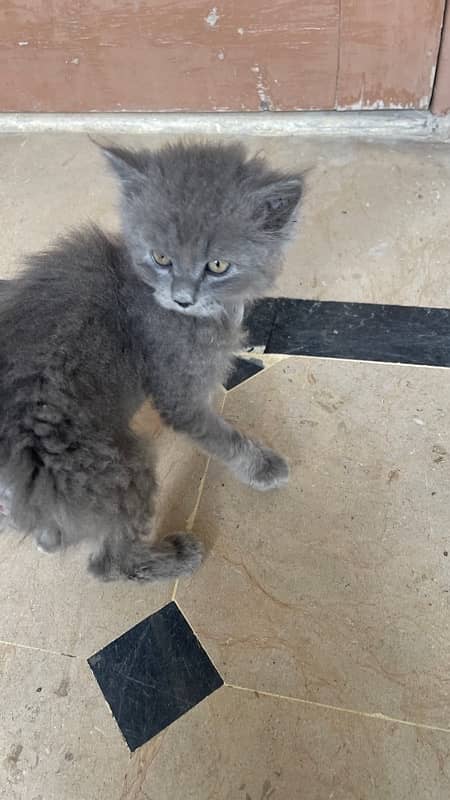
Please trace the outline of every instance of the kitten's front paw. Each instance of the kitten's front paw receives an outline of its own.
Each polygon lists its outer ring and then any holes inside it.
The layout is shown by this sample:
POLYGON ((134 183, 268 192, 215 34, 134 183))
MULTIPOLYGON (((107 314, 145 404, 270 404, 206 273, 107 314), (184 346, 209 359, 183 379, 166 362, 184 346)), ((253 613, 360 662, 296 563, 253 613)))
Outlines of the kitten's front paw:
POLYGON ((243 482, 260 491, 265 491, 280 488, 288 482, 289 474, 289 470, 288 465, 284 458, 268 448, 258 445, 252 443, 251 449, 246 453, 246 457, 241 462, 233 471, 243 482))

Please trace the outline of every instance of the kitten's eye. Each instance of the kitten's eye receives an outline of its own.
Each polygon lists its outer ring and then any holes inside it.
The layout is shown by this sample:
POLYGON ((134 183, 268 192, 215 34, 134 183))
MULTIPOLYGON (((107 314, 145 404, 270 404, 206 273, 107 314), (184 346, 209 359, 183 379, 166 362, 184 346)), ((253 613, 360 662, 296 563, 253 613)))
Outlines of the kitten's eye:
POLYGON ((157 265, 161 266, 162 267, 168 267, 172 266, 172 262, 170 258, 164 254, 156 251, 152 251, 152 256, 157 265))
POLYGON ((206 266, 208 271, 213 274, 218 275, 224 274, 228 270, 230 266, 230 262, 225 260, 221 260, 217 259, 218 260, 213 260, 208 262, 206 266))

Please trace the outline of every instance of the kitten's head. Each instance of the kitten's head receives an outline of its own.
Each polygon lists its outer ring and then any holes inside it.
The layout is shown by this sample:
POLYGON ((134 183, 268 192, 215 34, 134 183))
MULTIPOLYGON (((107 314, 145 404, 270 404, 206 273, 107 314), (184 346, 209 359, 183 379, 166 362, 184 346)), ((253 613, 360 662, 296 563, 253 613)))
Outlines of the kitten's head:
POLYGON ((242 302, 263 295, 273 282, 279 268, 282 248, 288 237, 302 192, 301 174, 282 172, 269 168, 261 157, 248 158, 242 145, 192 144, 178 143, 154 152, 147 150, 135 151, 114 146, 102 148, 120 180, 122 195, 122 214, 125 238, 135 268, 143 281, 154 289, 154 296, 161 306, 184 314, 207 316, 217 313, 225 306, 242 302))

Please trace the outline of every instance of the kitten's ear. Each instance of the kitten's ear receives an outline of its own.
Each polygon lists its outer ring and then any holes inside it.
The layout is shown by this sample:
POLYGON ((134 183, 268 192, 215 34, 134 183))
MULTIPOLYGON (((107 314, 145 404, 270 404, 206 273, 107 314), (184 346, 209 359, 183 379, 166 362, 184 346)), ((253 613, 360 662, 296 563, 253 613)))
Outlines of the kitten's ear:
POLYGON ((101 149, 114 173, 119 177, 123 191, 127 196, 131 196, 137 192, 144 184, 151 158, 149 151, 138 151, 113 145, 104 145, 94 140, 91 140, 101 149))
POLYGON ((301 175, 294 175, 285 177, 268 184, 257 192, 257 214, 260 216, 264 230, 275 232, 281 232, 289 223, 301 199, 303 192, 303 179, 301 175))

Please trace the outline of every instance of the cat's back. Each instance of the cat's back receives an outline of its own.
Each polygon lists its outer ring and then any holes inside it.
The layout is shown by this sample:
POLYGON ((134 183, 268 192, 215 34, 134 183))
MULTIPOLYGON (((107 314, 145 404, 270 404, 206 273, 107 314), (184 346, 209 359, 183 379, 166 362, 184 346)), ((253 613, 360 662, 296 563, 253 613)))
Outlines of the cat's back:
POLYGON ((124 378, 132 385, 134 374, 129 353, 126 304, 120 300, 127 284, 127 256, 119 241, 110 238, 97 228, 91 227, 74 233, 58 242, 50 249, 27 258, 26 268, 21 275, 0 285, 0 399, 3 405, 16 402, 24 390, 29 398, 36 392, 40 395, 43 386, 56 397, 71 396, 74 402, 88 402, 95 408, 101 396, 118 396, 124 378))
POLYGON ((76 342, 92 333, 100 326, 117 325, 118 297, 125 268, 124 261, 126 257, 119 243, 107 236, 94 225, 75 232, 59 241, 49 249, 27 257, 23 270, 16 279, 0 282, 0 326, 2 351, 21 348, 21 354, 24 359, 30 346, 35 356, 51 344, 56 348, 66 341, 76 342))

